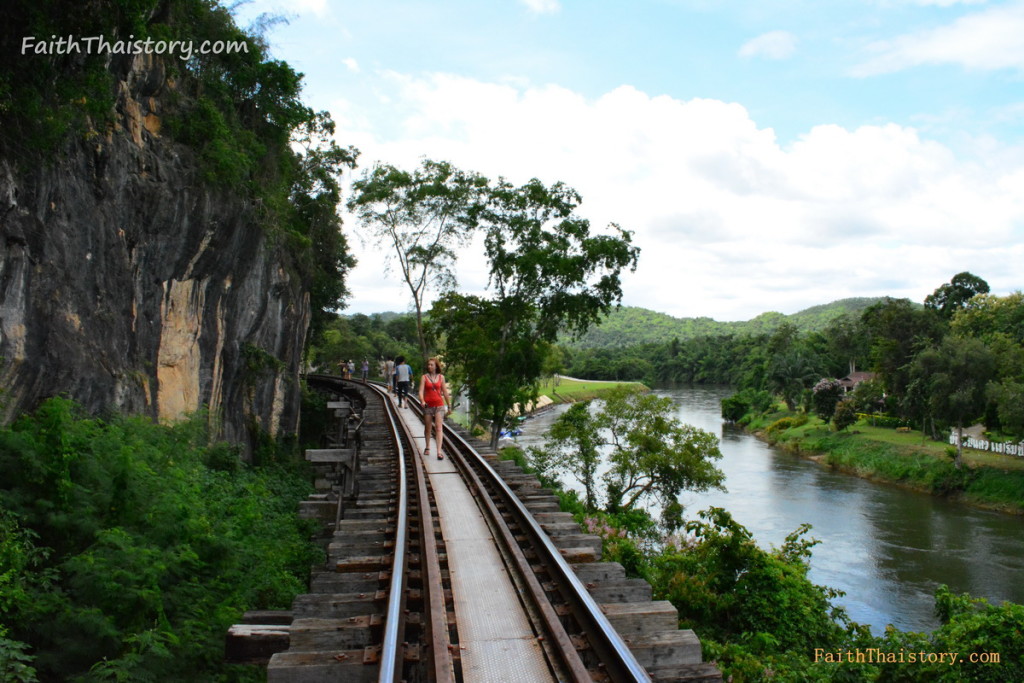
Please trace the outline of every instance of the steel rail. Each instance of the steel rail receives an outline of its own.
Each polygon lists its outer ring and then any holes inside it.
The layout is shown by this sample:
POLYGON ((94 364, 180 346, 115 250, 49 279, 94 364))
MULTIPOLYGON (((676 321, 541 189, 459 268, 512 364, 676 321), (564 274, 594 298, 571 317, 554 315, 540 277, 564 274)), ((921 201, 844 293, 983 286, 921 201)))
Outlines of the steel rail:
MULTIPOLYGON (((571 680, 575 683, 590 683, 592 678, 529 562, 478 472, 467 458, 467 453, 480 457, 470 445, 460 438, 459 442, 449 441, 449 454, 459 456, 453 459, 470 489, 475 491, 475 497, 494 535, 494 540, 502 548, 509 571, 518 577, 526 600, 533 606, 535 624, 545 637, 545 649, 554 660, 549 662, 559 680, 571 680)), ((422 407, 415 401, 412 405, 415 412, 422 413, 422 407)))
MULTIPOLYGON (((419 496, 419 512, 421 543, 421 554, 427 574, 423 577, 423 597, 428 618, 425 624, 427 634, 429 638, 430 680, 440 683, 451 683, 455 678, 452 655, 449 646, 450 642, 440 565, 436 544, 433 537, 433 515, 430 508, 426 473, 418 458, 412 457, 413 471, 419 496)), ((389 406, 389 410, 395 410, 384 387, 376 383, 368 383, 369 387, 389 406)), ((398 420, 411 443, 413 436, 405 423, 398 420)))
POLYGON ((563 589, 563 597, 571 605, 574 614, 605 667, 606 673, 616 682, 636 681, 650 683, 650 676, 639 662, 570 566, 546 533, 504 480, 478 452, 475 448, 451 427, 445 423, 446 441, 458 444, 460 451, 473 459, 473 463, 493 484, 530 538, 557 585, 563 589))
POLYGON ((401 680, 404 652, 400 641, 401 629, 404 622, 404 603, 407 563, 406 546, 407 542, 408 492, 406 473, 405 450, 403 446, 398 426, 400 422, 395 409, 388 400, 384 400, 385 410, 389 419, 389 426, 397 449, 398 471, 398 504, 395 528, 396 532, 387 606, 381 655, 381 663, 378 678, 378 683, 397 683, 401 680))
MULTIPOLYGON (((534 590, 539 591, 542 599, 537 606, 542 615, 553 611, 533 573, 475 471, 479 471, 496 490, 528 536, 559 589, 604 667, 604 671, 612 681, 649 683, 651 679, 551 540, 505 481, 465 438, 445 422, 444 433, 450 450, 456 450, 465 458, 467 477, 475 480, 482 504, 491 510, 506 544, 511 543, 515 546, 513 556, 521 558, 517 563, 524 571, 522 575, 527 584, 536 584, 534 590)), ((574 656, 578 666, 563 662, 576 680, 591 680, 580 678, 579 657, 556 616, 557 627, 553 629, 558 647, 572 661, 574 656), (564 638, 557 636, 559 629, 564 638)), ((387 624, 394 627, 393 647, 397 649, 398 622, 391 618, 391 605, 397 601, 400 605, 404 589, 401 580, 396 593, 396 576, 404 576, 404 558, 403 571, 393 570, 387 624)), ((385 663, 392 658, 391 675, 401 674, 400 666, 395 669, 394 663, 401 654, 384 649, 381 654, 382 665, 379 683, 395 683, 398 678, 385 678, 385 663)), ((396 443, 400 451, 400 474, 402 494, 398 521, 406 518, 404 453, 398 435, 394 430, 396 443)), ((385 397, 386 407, 393 431, 398 409, 385 397)), ((404 526, 398 523, 396 527, 403 536, 401 546, 396 538, 396 560, 400 548, 404 551, 404 526)), ((361 384, 380 392, 384 391, 373 383, 361 384)), ((419 411, 418 401, 410 397, 410 406, 419 411)), ((423 528, 422 533, 432 533, 432 528, 423 528)), ((323 379, 339 379, 323 375, 323 379)), ((421 499, 421 506, 427 503, 421 499)))

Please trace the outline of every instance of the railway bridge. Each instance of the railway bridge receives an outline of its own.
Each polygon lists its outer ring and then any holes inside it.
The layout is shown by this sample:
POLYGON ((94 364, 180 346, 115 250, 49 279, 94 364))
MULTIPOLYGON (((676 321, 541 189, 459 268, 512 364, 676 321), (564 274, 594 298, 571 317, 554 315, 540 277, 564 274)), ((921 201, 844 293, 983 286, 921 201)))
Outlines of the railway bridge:
POLYGON ((315 471, 315 493, 300 505, 300 515, 321 521, 327 562, 311 572, 309 593, 297 597, 289 611, 251 612, 227 634, 228 658, 266 665, 269 683, 437 681, 495 682, 594 681, 721 681, 721 674, 713 664, 702 662, 700 643, 692 630, 679 630, 677 610, 667 601, 653 601, 649 583, 627 577, 621 564, 601 561, 601 538, 585 534, 538 480, 449 422, 445 425, 444 458, 423 457, 423 424, 414 400, 400 409, 382 387, 313 374, 307 378, 310 387, 327 394, 335 419, 321 448, 305 452, 315 471))

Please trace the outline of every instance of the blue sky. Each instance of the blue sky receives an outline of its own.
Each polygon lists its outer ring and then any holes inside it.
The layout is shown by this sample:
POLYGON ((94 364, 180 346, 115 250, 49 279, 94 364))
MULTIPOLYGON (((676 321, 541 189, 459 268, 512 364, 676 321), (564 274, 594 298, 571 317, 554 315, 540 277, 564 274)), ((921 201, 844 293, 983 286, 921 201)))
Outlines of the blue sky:
MULTIPOLYGON (((988 280, 997 294, 1019 289, 1024 236, 1024 0, 736 0, 639 0, 631 2, 553 0, 405 1, 302 0, 283 5, 255 0, 237 11, 242 25, 263 11, 290 16, 267 34, 274 54, 305 74, 308 104, 331 112, 338 124, 338 142, 359 147, 364 168, 377 160, 411 167, 425 156, 509 180, 561 180, 579 189, 595 229, 614 221, 633 231, 643 251, 639 270, 624 280, 625 302, 681 316, 746 319, 766 310, 789 312, 844 296, 895 295, 919 300, 957 272, 968 269, 988 280)), ((405 309, 409 301, 396 279, 382 275, 385 252, 376 244, 360 242, 358 224, 346 220, 361 263, 351 277, 350 313, 405 309)), ((468 253, 459 275, 464 288, 479 289, 486 279, 479 259, 468 253)))

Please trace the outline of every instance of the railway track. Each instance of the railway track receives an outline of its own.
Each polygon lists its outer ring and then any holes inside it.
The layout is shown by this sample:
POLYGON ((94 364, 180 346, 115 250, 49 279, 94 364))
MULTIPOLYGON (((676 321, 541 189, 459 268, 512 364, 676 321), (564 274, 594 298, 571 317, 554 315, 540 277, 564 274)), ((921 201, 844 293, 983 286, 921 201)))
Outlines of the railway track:
POLYGON ((317 471, 318 494, 303 505, 303 514, 322 520, 328 530, 326 566, 313 570, 309 594, 298 597, 289 613, 253 613, 229 635, 229 651, 237 660, 268 661, 268 681, 472 681, 477 680, 578 681, 722 680, 715 666, 700 663, 699 643, 690 631, 678 631, 675 610, 667 603, 652 602, 647 582, 625 578, 619 564, 599 562, 600 538, 584 535, 532 475, 524 475, 446 422, 444 461, 419 457, 422 425, 416 404, 399 411, 382 387, 325 376, 309 376, 309 386, 330 394, 339 420, 322 449, 306 452, 317 471), (479 523, 486 531, 471 531, 479 523))

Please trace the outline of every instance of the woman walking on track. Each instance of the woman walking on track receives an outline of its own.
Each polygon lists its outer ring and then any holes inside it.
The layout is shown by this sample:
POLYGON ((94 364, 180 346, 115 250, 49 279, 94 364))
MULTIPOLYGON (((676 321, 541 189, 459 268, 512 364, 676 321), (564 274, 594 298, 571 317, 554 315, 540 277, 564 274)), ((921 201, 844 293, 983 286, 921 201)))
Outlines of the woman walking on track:
POLYGON ((444 377, 440 372, 440 361, 436 358, 430 358, 427 362, 426 371, 421 380, 419 388, 419 398, 424 411, 425 443, 424 456, 429 456, 432 425, 434 428, 437 460, 443 459, 442 447, 443 431, 443 421, 451 403, 451 396, 444 377))

